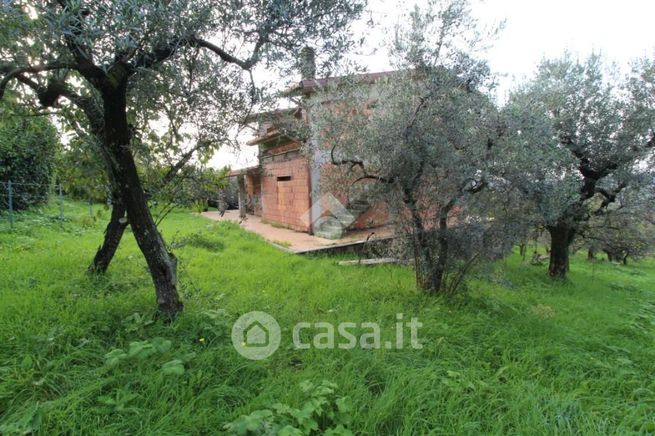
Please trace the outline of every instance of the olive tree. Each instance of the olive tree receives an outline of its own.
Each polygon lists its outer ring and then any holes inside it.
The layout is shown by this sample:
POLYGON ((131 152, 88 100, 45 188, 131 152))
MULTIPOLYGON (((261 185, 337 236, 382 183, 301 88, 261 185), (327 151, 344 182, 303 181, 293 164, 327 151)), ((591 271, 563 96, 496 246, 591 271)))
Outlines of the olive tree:
POLYGON ((544 61, 539 67, 535 78, 514 91, 505 109, 508 126, 504 159, 508 179, 530 205, 535 221, 547 229, 551 239, 549 273, 554 278, 564 278, 569 268, 569 250, 576 237, 591 218, 611 212, 609 207, 626 188, 638 184, 655 145, 652 128, 637 91, 643 89, 641 80, 634 81, 632 90, 627 86, 621 86, 616 77, 609 74, 600 57, 593 55, 583 63, 566 56, 561 59, 544 61))
POLYGON ((4 76, 0 82, 0 98, 10 83, 29 88, 43 107, 57 106, 63 99, 84 113, 91 132, 100 139, 99 145, 112 185, 116 188, 139 247, 144 255, 155 286, 159 311, 172 317, 183 308, 177 292, 177 259, 168 250, 150 212, 135 160, 135 148, 140 146, 130 94, 131 90, 141 87, 152 90, 154 98, 158 98, 158 90, 171 86, 181 63, 189 57, 202 58, 209 68, 200 70, 197 74, 210 74, 214 81, 213 87, 229 97, 234 90, 246 88, 254 100, 258 94, 251 80, 253 68, 259 64, 274 65, 297 53, 308 40, 327 53, 339 53, 347 43, 348 24, 361 10, 362 2, 341 0, 273 0, 264 2, 252 0, 202 0, 168 1, 103 0, 97 1, 66 0, 48 1, 4 2, 2 21, 11 25, 3 29, 2 40, 12 42, 0 48, 0 71, 4 76))
MULTIPOLYGON (((134 116, 135 130, 133 151, 145 191, 148 199, 158 198, 163 191, 180 178, 179 173, 193 162, 204 164, 216 149, 231 142, 234 128, 252 108, 254 101, 250 95, 251 90, 240 81, 230 78, 219 87, 220 80, 212 75, 212 62, 199 51, 189 56, 185 56, 158 72, 156 80, 146 83, 140 82, 130 92, 134 116)), ((112 210, 111 217, 105 231, 104 241, 97 251, 88 271, 96 273, 105 273, 119 245, 125 229, 129 223, 119 189, 112 188, 111 192, 112 210)), ((87 137, 89 143, 98 142, 91 133, 78 132, 87 137)))
POLYGON ((415 9, 409 14, 409 26, 397 28, 390 49, 397 71, 371 84, 363 83, 355 78, 348 83, 337 82, 328 97, 311 108, 311 115, 319 121, 320 143, 329 145, 330 162, 348 174, 355 185, 365 184, 370 195, 376 195, 392 210, 399 233, 408 242, 416 270, 417 285, 433 293, 451 293, 461 281, 461 275, 473 261, 507 245, 493 239, 500 234, 490 230, 502 222, 493 220, 485 211, 487 206, 480 196, 491 187, 495 143, 500 131, 497 110, 489 94, 491 76, 486 64, 475 57, 478 46, 483 40, 470 13, 467 0, 431 1, 428 10, 415 9))
POLYGON ((630 186, 617 195, 616 199, 607 209, 604 213, 594 215, 581 229, 579 236, 580 244, 587 247, 589 259, 594 259, 596 252, 604 252, 610 261, 622 262, 626 264, 629 258, 634 259, 653 254, 655 250, 655 212, 652 207, 655 203, 655 172, 646 172, 640 184, 636 186, 630 186))

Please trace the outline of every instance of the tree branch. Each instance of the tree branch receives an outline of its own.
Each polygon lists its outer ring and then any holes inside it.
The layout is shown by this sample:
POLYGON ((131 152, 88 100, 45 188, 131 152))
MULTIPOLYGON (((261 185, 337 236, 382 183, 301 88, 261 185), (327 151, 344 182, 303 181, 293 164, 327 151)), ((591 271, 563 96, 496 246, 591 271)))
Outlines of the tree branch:
POLYGON ((250 58, 244 61, 228 53, 224 50, 214 44, 199 38, 193 37, 190 41, 190 45, 198 47, 205 48, 215 53, 225 62, 234 64, 245 70, 250 70, 258 60, 258 53, 263 43, 260 43, 261 39, 257 43, 250 58))
MULTIPOLYGON (((92 54, 90 50, 79 43, 75 38, 80 36, 83 32, 80 27, 84 21, 86 14, 81 10, 75 17, 76 25, 71 28, 69 32, 62 32, 68 49, 75 60, 77 64, 74 69, 95 86, 99 88, 105 84, 106 74, 101 68, 94 64, 92 54)), ((65 10, 73 7, 68 0, 56 0, 61 8, 65 10)))
POLYGON ((26 76, 21 74, 14 77, 20 82, 27 86, 35 92, 42 106, 47 107, 53 107, 60 96, 64 97, 81 110, 86 116, 93 133, 99 136, 104 129, 104 125, 102 111, 91 98, 81 96, 68 88, 64 83, 55 81, 50 81, 46 87, 43 86, 26 76))
POLYGON ((7 86, 10 81, 17 78, 27 73, 32 74, 37 74, 42 72, 65 69, 75 69, 75 65, 67 63, 57 62, 51 64, 47 64, 39 66, 11 67, 6 65, 0 68, 0 72, 6 72, 5 77, 0 82, 0 99, 2 99, 7 86))
POLYGON ((615 202, 618 195, 621 191, 627 187, 627 183, 621 182, 614 190, 608 191, 602 188, 596 188, 595 192, 603 196, 603 200, 601 204, 598 208, 593 214, 596 216, 602 215, 609 205, 615 202))
POLYGON ((240 59, 214 44, 201 38, 193 36, 182 36, 162 46, 156 48, 151 52, 140 54, 130 65, 131 73, 141 68, 149 69, 165 61, 169 58, 174 55, 179 48, 185 46, 204 48, 209 50, 216 54, 225 62, 237 65, 242 69, 248 71, 257 63, 260 49, 267 40, 264 36, 260 37, 255 45, 251 56, 245 60, 240 59))
POLYGON ((196 152, 210 145, 204 141, 199 141, 196 146, 191 149, 184 154, 182 156, 175 164, 171 166, 167 172, 157 184, 153 191, 157 191, 172 181, 180 170, 188 163, 196 152))

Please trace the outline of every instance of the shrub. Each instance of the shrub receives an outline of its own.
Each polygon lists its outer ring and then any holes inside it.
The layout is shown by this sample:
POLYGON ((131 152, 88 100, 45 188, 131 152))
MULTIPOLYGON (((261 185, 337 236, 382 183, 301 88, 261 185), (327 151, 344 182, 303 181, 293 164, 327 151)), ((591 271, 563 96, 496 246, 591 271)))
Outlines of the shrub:
MULTIPOLYGON (((0 195, 7 196, 6 185, 8 181, 12 181, 13 199, 13 207, 17 210, 27 209, 31 206, 46 202, 48 198, 48 187, 52 177, 55 158, 59 145, 55 128, 45 117, 30 117, 14 104, 3 102, 0 106, 0 181, 4 187, 0 195)), ((8 207, 7 201, 0 201, 0 210, 8 207)))

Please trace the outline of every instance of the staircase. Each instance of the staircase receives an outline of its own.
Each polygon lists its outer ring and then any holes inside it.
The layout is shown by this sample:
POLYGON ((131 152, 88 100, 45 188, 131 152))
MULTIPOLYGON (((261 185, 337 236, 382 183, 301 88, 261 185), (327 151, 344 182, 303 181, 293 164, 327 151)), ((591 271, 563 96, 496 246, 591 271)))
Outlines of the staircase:
POLYGON ((334 240, 342 238, 345 232, 351 224, 355 222, 357 218, 370 208, 370 203, 366 200, 362 199, 358 199, 349 203, 341 214, 338 211, 330 216, 324 217, 315 225, 314 234, 319 237, 334 240))
POLYGON ((356 219, 369 209, 371 205, 368 200, 364 199, 358 199, 353 201, 348 204, 347 209, 352 216, 356 219))

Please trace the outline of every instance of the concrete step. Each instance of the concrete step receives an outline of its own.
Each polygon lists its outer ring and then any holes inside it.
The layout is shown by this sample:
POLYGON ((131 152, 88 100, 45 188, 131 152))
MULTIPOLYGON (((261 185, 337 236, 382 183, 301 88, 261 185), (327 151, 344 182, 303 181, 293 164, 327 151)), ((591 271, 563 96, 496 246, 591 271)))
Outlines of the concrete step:
POLYGON ((366 200, 360 199, 359 200, 355 200, 349 203, 348 207, 357 208, 357 209, 362 208, 366 208, 370 207, 370 203, 366 200))
POLYGON ((319 227, 314 229, 314 234, 317 236, 328 239, 340 239, 345 232, 347 227, 363 213, 371 207, 370 202, 360 199, 349 203, 345 210, 342 210, 340 214, 339 211, 332 211, 333 217, 317 226, 319 227))
POLYGON ((352 215, 352 213, 350 210, 346 210, 342 213, 336 212, 335 214, 333 211, 332 215, 334 218, 340 222, 347 222, 357 217, 356 215, 352 215))
POLYGON ((349 213, 355 220, 370 208, 371 206, 369 202, 362 199, 352 201, 352 202, 348 204, 347 209, 349 213))
POLYGON ((326 239, 336 240, 342 237, 344 232, 343 228, 324 228, 313 231, 316 236, 326 239))
POLYGON ((348 209, 349 214, 353 216, 352 217, 356 219, 357 218, 369 209, 369 207, 365 207, 367 208, 361 208, 357 209, 351 208, 348 209))
MULTIPOLYGON (((315 235, 328 239, 339 239, 342 237, 345 230, 344 225, 335 217, 331 218, 331 219, 321 223, 319 227, 314 230, 315 235)), ((349 222, 348 220, 343 222, 349 222)))

